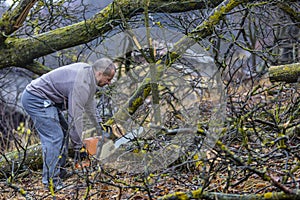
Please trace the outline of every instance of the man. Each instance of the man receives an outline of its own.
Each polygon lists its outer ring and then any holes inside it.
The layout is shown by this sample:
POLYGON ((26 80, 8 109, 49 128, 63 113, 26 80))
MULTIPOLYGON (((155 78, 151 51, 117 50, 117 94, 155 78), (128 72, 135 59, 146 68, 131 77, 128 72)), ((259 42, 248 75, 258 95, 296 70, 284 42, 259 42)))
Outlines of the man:
POLYGON ((85 111, 96 128, 100 128, 99 123, 100 119, 96 114, 96 106, 94 96, 96 92, 97 86, 102 87, 110 83, 114 76, 116 68, 113 62, 107 58, 101 58, 92 65, 84 63, 76 63, 58 68, 32 81, 25 89, 22 96, 22 104, 25 110, 31 117, 34 122, 36 130, 39 134, 42 146, 43 154, 43 167, 42 182, 47 187, 53 184, 55 190, 61 189, 63 186, 61 179, 67 173, 63 168, 66 162, 69 136, 75 151, 75 158, 79 156, 79 152, 83 145, 81 136, 83 129, 83 123, 82 119, 85 111), (68 124, 60 111, 67 110, 68 124))

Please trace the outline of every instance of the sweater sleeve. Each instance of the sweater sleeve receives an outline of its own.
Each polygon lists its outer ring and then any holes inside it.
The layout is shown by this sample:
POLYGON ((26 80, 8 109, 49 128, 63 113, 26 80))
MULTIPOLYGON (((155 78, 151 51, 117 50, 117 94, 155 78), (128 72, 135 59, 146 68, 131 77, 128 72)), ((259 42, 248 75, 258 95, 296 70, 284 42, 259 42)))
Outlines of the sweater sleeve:
POLYGON ((85 105, 85 110, 91 122, 96 129, 99 129, 100 127, 99 123, 102 122, 101 117, 97 115, 96 102, 94 96, 90 96, 92 97, 87 101, 86 107, 85 105))
POLYGON ((70 125, 70 139, 75 149, 77 149, 81 148, 83 144, 82 142, 83 122, 83 118, 86 106, 90 100, 94 98, 94 94, 93 89, 91 86, 91 76, 88 69, 84 67, 78 71, 76 76, 75 79, 72 91, 69 95, 68 100, 68 110, 69 116, 68 120, 70 125))
POLYGON ((78 149, 82 147, 82 140, 83 122, 83 118, 85 107, 85 105, 87 101, 89 96, 88 89, 85 84, 81 86, 77 87, 74 88, 72 93, 70 94, 69 101, 69 106, 68 110, 69 116, 68 118, 70 126, 70 138, 73 145, 75 149, 78 149))

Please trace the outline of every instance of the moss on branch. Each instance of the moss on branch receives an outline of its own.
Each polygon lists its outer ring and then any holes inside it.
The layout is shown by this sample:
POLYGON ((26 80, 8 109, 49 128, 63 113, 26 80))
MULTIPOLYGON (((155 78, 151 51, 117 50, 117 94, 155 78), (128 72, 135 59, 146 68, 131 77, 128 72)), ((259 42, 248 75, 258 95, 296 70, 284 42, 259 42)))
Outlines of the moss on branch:
POLYGON ((300 63, 294 63, 292 64, 288 64, 276 66, 271 66, 269 69, 269 78, 271 82, 283 82, 290 83, 297 82, 299 78, 300 74, 300 63))

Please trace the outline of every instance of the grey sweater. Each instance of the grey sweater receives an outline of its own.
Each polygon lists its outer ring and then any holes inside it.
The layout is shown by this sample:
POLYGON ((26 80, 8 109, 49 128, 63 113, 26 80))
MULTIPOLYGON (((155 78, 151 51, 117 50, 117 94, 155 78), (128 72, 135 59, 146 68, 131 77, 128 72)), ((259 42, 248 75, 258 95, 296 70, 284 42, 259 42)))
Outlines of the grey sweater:
POLYGON ((96 110, 96 106, 94 97, 97 88, 95 76, 93 70, 91 66, 85 63, 76 63, 58 68, 32 81, 26 88, 29 92, 37 96, 51 101, 55 104, 63 105, 64 108, 68 110, 68 119, 70 127, 70 138, 74 148, 78 148, 82 147, 83 116, 84 112, 86 112, 94 125, 94 126, 100 128, 97 122, 101 119, 97 119, 96 110))

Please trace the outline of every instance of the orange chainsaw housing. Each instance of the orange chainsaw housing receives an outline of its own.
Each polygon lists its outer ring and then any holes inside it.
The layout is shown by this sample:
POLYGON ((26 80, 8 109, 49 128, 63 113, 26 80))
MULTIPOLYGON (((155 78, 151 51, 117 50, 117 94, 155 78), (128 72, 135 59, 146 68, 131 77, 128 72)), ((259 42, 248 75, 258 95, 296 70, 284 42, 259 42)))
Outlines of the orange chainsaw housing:
POLYGON ((83 142, 87 151, 90 155, 96 155, 97 150, 97 146, 98 142, 101 137, 97 136, 95 137, 90 137, 83 140, 83 142))
MULTIPOLYGON (((83 142, 87 151, 89 155, 96 155, 97 151, 97 146, 98 142, 101 137, 97 136, 98 137, 92 137, 84 139, 83 142)), ((84 159, 86 160, 82 160, 80 163, 76 163, 75 166, 77 169, 81 169, 87 167, 91 166, 89 165, 91 164, 89 159, 84 159)))

